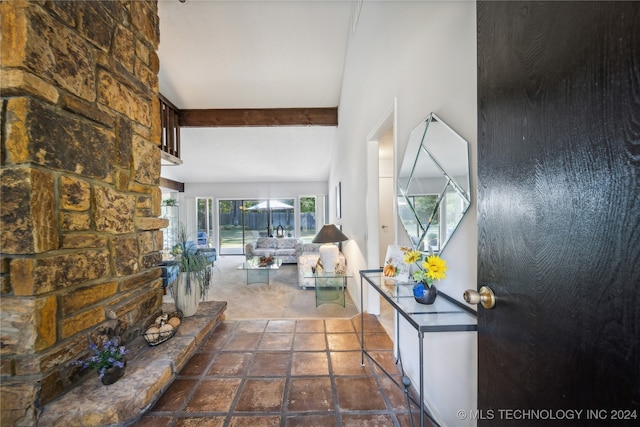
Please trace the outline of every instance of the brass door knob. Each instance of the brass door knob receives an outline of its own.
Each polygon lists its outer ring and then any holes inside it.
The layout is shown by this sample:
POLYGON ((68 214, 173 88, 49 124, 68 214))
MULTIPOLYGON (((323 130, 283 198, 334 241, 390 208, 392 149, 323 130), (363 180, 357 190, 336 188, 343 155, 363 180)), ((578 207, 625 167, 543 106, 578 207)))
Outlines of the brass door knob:
POLYGON ((469 304, 476 304, 481 303, 484 308, 489 309, 493 308, 495 305, 495 296, 492 290, 486 286, 482 286, 479 291, 480 292, 470 289, 465 291, 463 295, 464 300, 469 304))

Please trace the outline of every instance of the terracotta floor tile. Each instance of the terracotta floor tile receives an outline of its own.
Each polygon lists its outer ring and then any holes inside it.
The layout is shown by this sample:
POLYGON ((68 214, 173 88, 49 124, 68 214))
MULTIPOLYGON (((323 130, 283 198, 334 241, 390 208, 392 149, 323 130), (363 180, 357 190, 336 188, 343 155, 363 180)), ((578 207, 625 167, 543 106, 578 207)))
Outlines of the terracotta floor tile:
POLYGON ((324 333, 325 331, 324 320, 314 320, 308 319, 310 320, 297 320, 295 332, 299 333, 324 333))
POLYGON ((322 375, 329 375, 327 355, 325 352, 294 352, 292 360, 292 366, 291 375, 295 376, 322 375))
POLYGON ((369 333, 365 335, 365 348, 368 350, 393 350, 393 342, 390 338, 386 333, 369 333))
MULTIPOLYGON (((410 426, 406 395, 369 359, 365 357, 365 367, 361 365, 360 339, 357 333, 359 318, 350 319, 300 320, 244 320, 224 322, 207 337, 198 352, 187 362, 177 378, 149 412, 133 426, 139 427, 281 427, 361 427, 410 426)), ((367 316, 365 330, 378 331, 367 334, 366 342, 372 356, 400 382, 401 376, 393 354, 393 344, 388 335, 379 333, 379 326, 376 316, 367 316)), ((419 425, 418 405, 412 404, 415 426, 419 425)), ((432 427, 431 422, 427 420, 426 426, 432 427)))
POLYGON ((337 427, 337 421, 335 415, 311 415, 307 416, 299 415, 301 416, 294 415, 296 416, 287 416, 285 427, 337 427))
POLYGON ((207 369, 213 357, 212 353, 195 353, 184 366, 179 373, 179 375, 184 376, 194 376, 203 374, 207 369))
POLYGON ((183 379, 177 378, 171 384, 165 392, 156 403, 150 412, 167 411, 176 411, 183 405, 188 395, 193 391, 197 384, 198 380, 196 379, 183 379))
POLYGON ((296 320, 269 320, 266 328, 266 332, 275 332, 290 333, 294 332, 296 324, 296 320))
MULTIPOLYGON (((384 328, 375 315, 365 314, 364 319, 364 329, 366 333, 381 333, 386 332, 384 328)), ((361 321, 359 316, 357 316, 353 319, 353 323, 356 329, 356 331, 360 331, 361 325, 361 321)))
MULTIPOLYGON (((396 362, 395 356, 394 356, 392 351, 371 351, 367 353, 390 374, 393 375, 401 375, 400 364, 396 362)), ((385 375, 380 368, 370 361, 368 362, 373 368, 376 375, 385 375)))
POLYGON ((216 379, 205 380, 201 383, 188 403, 185 411, 190 412, 222 412, 229 411, 233 400, 240 386, 241 379, 229 378, 214 378, 216 379))
POLYGON ((276 350, 287 351, 291 350, 293 338, 293 335, 290 333, 267 333, 265 332, 258 346, 258 350, 276 350))
POLYGON ((292 378, 289 384, 288 396, 286 410, 292 412, 330 411, 334 411, 334 406, 331 381, 329 377, 321 377, 319 378, 292 378))
POLYGON ((290 353, 280 352, 256 352, 247 372, 247 376, 270 377, 287 376, 289 369, 289 363, 291 358, 290 353))
POLYGON ((218 325, 213 332, 214 333, 221 333, 223 334, 228 333, 232 333, 238 326, 238 325, 243 322, 231 320, 226 320, 218 325))
POLYGON ((244 320, 239 323, 236 330, 236 333, 241 332, 258 332, 260 333, 264 331, 268 324, 268 320, 244 320))
POLYGON ((279 427, 281 422, 281 417, 275 415, 269 416, 231 416, 228 426, 231 427, 279 427))
MULTIPOLYGON (((396 416, 401 427, 413 427, 420 426, 420 420, 419 416, 418 411, 414 411, 411 413, 413 420, 413 425, 409 417, 409 413, 397 413, 396 416)), ((424 415, 424 427, 434 427, 433 423, 428 416, 424 415)))
POLYGON ((236 412, 263 412, 274 411, 278 412, 282 409, 286 379, 284 378, 269 378, 265 379, 259 378, 251 378, 246 380, 242 388, 238 402, 233 410, 236 412))
POLYGON ((261 337, 262 333, 254 333, 250 332, 248 333, 236 334, 232 335, 226 343, 222 350, 225 351, 246 351, 255 350, 261 337))
POLYGON ((334 375, 366 375, 371 373, 369 366, 365 361, 365 366, 362 366, 362 353, 359 351, 348 351, 346 352, 331 352, 330 356, 332 371, 334 375))
POLYGON ((171 417, 163 416, 158 416, 146 415, 138 421, 131 425, 131 427, 164 427, 168 426, 170 421, 171 421, 171 417))
MULTIPOLYGON (((404 393, 404 389, 399 387, 392 380, 387 377, 382 377, 378 379, 378 380, 385 396, 390 404, 392 409, 398 411, 409 411, 407 399, 407 395, 404 393)), ((419 410, 419 407, 416 407, 411 401, 412 410, 417 409, 419 410)))
POLYGON ((395 427, 395 424, 391 415, 389 414, 346 414, 342 416, 342 427, 395 427))
POLYGON ((326 332, 328 333, 351 332, 355 332, 353 324, 350 319, 326 319, 325 322, 326 332))
POLYGON ((360 411, 373 410, 385 410, 386 406, 381 396, 374 378, 370 377, 335 377, 338 399, 338 404, 341 409, 349 411, 356 410, 360 411))
POLYGON ((327 339, 329 350, 334 351, 339 351, 360 350, 361 346, 360 341, 358 337, 355 333, 327 333, 327 339))
POLYGON ((212 333, 204 342, 200 350, 202 352, 216 352, 221 350, 228 339, 231 335, 231 333, 212 333))
POLYGON ((214 416, 212 417, 198 417, 178 418, 175 423, 173 427, 223 427, 226 416, 214 416))
POLYGON ((294 343, 293 347, 294 351, 321 351, 326 349, 326 337, 324 333, 302 333, 304 334, 297 333, 294 338, 294 343))
POLYGON ((242 352, 223 352, 216 357, 207 374, 207 375, 212 376, 218 375, 219 376, 241 376, 246 370, 252 357, 252 353, 242 352))

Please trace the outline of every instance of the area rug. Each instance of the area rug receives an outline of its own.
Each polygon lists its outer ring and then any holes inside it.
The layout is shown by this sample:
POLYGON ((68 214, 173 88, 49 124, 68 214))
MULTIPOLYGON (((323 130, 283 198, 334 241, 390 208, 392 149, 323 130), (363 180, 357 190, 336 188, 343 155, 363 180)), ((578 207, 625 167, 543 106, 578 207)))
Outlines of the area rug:
MULTIPOLYGON (((211 285, 205 301, 227 301, 227 309, 224 317, 229 320, 242 319, 301 319, 334 318, 351 318, 359 313, 347 293, 345 297, 345 308, 338 304, 330 303, 321 304, 316 308, 315 289, 304 290, 298 287, 297 264, 284 264, 277 270, 270 271, 270 283, 255 283, 247 285, 247 278, 246 271, 236 269, 244 260, 244 256, 220 256, 216 262, 212 272, 211 285)), ((165 295, 165 302, 173 302, 171 295, 165 295)))

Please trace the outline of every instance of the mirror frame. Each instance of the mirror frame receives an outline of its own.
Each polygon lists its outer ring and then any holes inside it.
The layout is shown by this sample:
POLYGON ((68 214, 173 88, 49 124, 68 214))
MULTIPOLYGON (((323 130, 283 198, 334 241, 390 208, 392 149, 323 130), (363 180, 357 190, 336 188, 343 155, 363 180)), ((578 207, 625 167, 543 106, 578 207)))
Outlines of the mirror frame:
POLYGON ((469 143, 434 113, 431 113, 412 130, 398 175, 397 184, 398 188, 397 207, 398 216, 409 237, 413 249, 441 253, 459 225, 471 204, 470 179, 469 143), (428 208, 422 209, 415 203, 421 195, 432 199, 428 208), (447 207, 453 207, 453 217, 447 217, 447 207), (433 239, 426 240, 430 234, 436 234, 437 240, 434 245, 433 239), (440 228, 433 233, 435 224, 440 228))

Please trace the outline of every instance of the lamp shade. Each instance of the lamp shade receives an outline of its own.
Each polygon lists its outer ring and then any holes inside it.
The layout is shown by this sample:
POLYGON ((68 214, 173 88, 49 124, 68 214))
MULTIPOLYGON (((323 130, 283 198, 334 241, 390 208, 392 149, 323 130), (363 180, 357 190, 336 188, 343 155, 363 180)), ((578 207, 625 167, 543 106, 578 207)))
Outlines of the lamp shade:
POLYGON ((312 243, 332 243, 344 241, 349 240, 335 225, 331 224, 325 224, 322 228, 314 238, 312 243))

